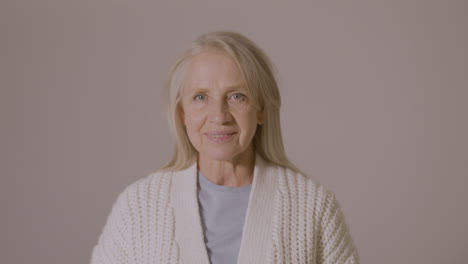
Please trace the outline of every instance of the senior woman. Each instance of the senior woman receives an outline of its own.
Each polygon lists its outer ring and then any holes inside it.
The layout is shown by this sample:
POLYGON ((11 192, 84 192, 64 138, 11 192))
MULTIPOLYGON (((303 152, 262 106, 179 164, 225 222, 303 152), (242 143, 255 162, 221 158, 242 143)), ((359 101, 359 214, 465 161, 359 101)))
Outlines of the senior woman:
POLYGON ((283 146, 280 125, 280 95, 269 59, 261 49, 245 36, 232 32, 215 32, 201 35, 175 64, 171 72, 168 84, 169 94, 169 122, 176 139, 173 157, 165 167, 129 185, 117 198, 92 254, 91 264, 141 263, 294 263, 341 264, 359 263, 358 255, 342 212, 333 192, 299 170, 287 158, 283 146))

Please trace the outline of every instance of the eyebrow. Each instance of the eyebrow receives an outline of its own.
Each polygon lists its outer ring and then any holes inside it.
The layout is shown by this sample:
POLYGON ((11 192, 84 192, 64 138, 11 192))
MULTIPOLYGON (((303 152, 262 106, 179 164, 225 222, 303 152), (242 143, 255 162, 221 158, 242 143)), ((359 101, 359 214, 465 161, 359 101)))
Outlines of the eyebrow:
MULTIPOLYGON (((248 92, 244 85, 239 84, 241 85, 236 85, 228 86, 226 90, 226 93, 229 93, 233 91, 243 91, 248 92)), ((199 88, 195 88, 190 91, 191 94, 198 93, 205 93, 209 91, 209 90, 210 89, 201 87, 199 88)))

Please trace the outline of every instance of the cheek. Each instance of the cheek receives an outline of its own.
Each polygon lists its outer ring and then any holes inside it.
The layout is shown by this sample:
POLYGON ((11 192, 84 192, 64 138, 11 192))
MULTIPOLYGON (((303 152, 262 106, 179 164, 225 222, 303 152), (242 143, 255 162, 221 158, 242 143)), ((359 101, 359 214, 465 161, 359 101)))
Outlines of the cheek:
POLYGON ((199 132, 201 129, 203 125, 203 115, 191 112, 189 112, 184 114, 184 123, 186 127, 188 133, 193 135, 199 132))
POLYGON ((244 113, 244 115, 242 118, 242 123, 238 125, 242 126, 244 140, 246 140, 250 141, 253 137, 255 133, 257 126, 257 119, 256 112, 250 111, 248 113, 244 113))

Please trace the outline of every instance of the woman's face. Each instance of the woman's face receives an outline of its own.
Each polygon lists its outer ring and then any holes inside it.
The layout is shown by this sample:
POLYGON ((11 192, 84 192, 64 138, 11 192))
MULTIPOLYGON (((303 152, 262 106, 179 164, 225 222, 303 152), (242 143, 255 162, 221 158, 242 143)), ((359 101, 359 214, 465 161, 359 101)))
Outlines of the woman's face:
POLYGON ((219 51, 207 51, 193 57, 187 66, 183 89, 181 93, 182 107, 181 117, 186 129, 187 134, 192 144, 199 153, 200 158, 211 160, 228 161, 234 161, 253 151, 251 142, 255 133, 258 121, 258 115, 256 109, 250 104, 251 98, 248 98, 246 84, 236 64, 230 57, 219 51))

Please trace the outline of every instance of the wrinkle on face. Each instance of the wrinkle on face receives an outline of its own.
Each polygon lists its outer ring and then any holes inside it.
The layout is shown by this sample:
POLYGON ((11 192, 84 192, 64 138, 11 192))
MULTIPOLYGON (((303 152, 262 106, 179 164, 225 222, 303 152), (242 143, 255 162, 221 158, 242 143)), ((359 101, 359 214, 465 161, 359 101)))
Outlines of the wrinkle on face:
POLYGON ((252 106, 245 81, 236 63, 227 54, 217 51, 211 51, 199 54, 192 58, 187 67, 184 84, 181 95, 183 121, 188 136, 192 144, 198 152, 200 161, 211 163, 217 163, 217 170, 225 171, 230 170, 235 171, 235 164, 246 159, 250 160, 253 154, 252 140, 256 130, 258 122, 257 110, 252 106), (207 133, 221 132, 234 132, 233 138, 221 143, 215 143, 207 137, 207 133))

